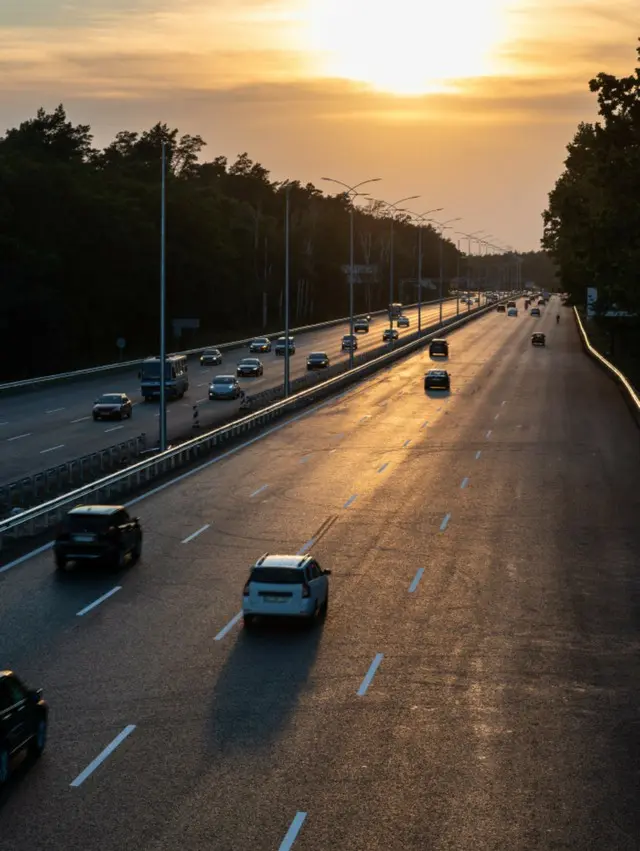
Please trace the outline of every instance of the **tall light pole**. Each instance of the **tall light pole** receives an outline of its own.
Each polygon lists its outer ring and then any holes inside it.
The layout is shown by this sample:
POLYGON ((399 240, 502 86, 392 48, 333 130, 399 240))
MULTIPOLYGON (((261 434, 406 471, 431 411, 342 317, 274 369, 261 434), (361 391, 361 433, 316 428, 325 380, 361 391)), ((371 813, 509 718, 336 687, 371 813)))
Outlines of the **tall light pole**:
POLYGON ((166 302, 166 144, 163 140, 162 145, 161 168, 161 235, 160 258, 160 400, 159 423, 159 448, 161 452, 166 451, 167 445, 166 391, 166 341, 165 328, 166 322, 165 318, 166 302))
POLYGON ((449 223, 452 222, 461 221, 463 217, 457 217, 441 222, 434 222, 439 228, 439 323, 441 327, 443 323, 443 291, 444 269, 444 241, 443 234, 445 230, 452 229, 449 223))
POLYGON ((291 184, 287 181, 285 184, 285 341, 284 364, 284 397, 287 398, 290 394, 290 343, 289 339, 290 333, 289 327, 290 321, 290 307, 289 303, 290 291, 290 194, 291 184))
MULTIPOLYGON (((394 280, 394 217, 392 212, 390 223, 390 258, 389 297, 389 318, 390 328, 393 328, 393 317, 391 311, 391 305, 393 302, 394 280)), ((421 196, 418 195, 404 197, 393 203, 383 201, 381 202, 395 213, 399 212, 399 205, 404 202, 417 199, 421 196)))
POLYGON ((350 248, 349 303, 350 332, 351 343, 349 350, 349 368, 353 370, 355 353, 353 345, 354 331, 354 257, 355 253, 354 244, 354 202, 356 197, 363 196, 368 196, 368 193, 361 193, 356 190, 361 187, 370 183, 379 182, 382 178, 375 178, 362 181, 359 183, 351 186, 339 180, 327 177, 321 177, 322 180, 340 185, 346 189, 350 204, 350 248))
POLYGON ((418 333, 421 334, 421 318, 422 298, 421 294, 422 290, 422 228, 425 221, 430 222, 434 221, 427 218, 432 213, 441 211, 445 208, 435 208, 420 214, 408 211, 411 216, 420 222, 417 226, 418 232, 418 321, 418 333))
POLYGON ((468 247, 467 258, 467 307, 470 311, 470 306, 468 302, 471 273, 471 240, 477 236, 484 233, 484 229, 482 229, 472 233, 458 232, 461 235, 467 238, 468 247))

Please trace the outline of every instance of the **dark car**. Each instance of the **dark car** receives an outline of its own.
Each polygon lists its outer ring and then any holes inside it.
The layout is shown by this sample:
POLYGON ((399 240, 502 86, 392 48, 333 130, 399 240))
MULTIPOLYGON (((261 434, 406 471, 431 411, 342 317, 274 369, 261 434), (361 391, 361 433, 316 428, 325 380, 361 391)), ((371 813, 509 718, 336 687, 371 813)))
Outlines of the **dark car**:
POLYGON ((357 319, 354 323, 354 333, 369 333, 369 323, 367 319, 357 319))
POLYGON ((424 377, 424 390, 450 390, 450 378, 449 373, 445 370, 429 370, 424 377))
POLYGON ((311 370, 328 368, 331 363, 327 354, 323 352, 311 352, 307 358, 307 370, 311 370))
POLYGON ((539 308, 535 307, 530 310, 530 315, 534 317, 539 317, 541 316, 541 312, 539 308))
POLYGON ((532 334, 531 338, 531 342, 533 346, 542 346, 542 347, 546 346, 546 337, 544 333, 538 333, 540 332, 532 334))
POLYGON ((120 420, 124 417, 131 418, 132 414, 132 403, 125 393, 108 393, 102 395, 95 401, 92 412, 94 421, 115 418, 120 420))
POLYGON ((219 365, 222 363, 222 354, 219 349, 214 348, 210 348, 203 351, 200 357, 200 363, 202 366, 219 365))
POLYGON ((25 752, 33 758, 40 757, 46 745, 48 718, 48 706, 42 695, 42 690, 30 690, 11 670, 0 671, 0 790, 7 783, 13 766, 17 757, 25 752))
POLYGON ((343 335, 341 343, 341 351, 350 350, 354 350, 354 351, 358 349, 358 341, 356 335, 343 335))
MULTIPOLYGON (((275 347, 275 354, 280 356, 284 356, 285 354, 287 342, 285 336, 278 338, 275 347)), ((296 349, 295 346, 295 339, 290 335, 288 344, 289 350, 289 354, 295 354, 296 349)))
POLYGON ((271 342, 269 338, 263 337, 253 339, 249 346, 249 351, 253 353, 258 353, 271 352, 272 348, 271 342))
POLYGON ((220 375, 214 377, 209 387, 208 396, 209 400, 222 399, 230 399, 235 400, 241 395, 242 391, 236 377, 232 375, 220 375))
POLYGON ((516 301, 512 300, 507 302, 507 309, 516 308, 517 308, 517 304, 516 301))
POLYGON ((440 356, 449 357, 449 345, 447 339, 435 339, 431 341, 429 349, 429 354, 431 357, 436 356, 440 356))
POLYGON ((498 304, 496 308, 496 312, 506 312, 506 306, 503 304, 498 304))
POLYGON ((238 363, 236 372, 238 377, 251 377, 263 375, 263 366, 260 360, 256 358, 245 358, 238 363))
POLYGON ((399 335, 397 329, 390 328, 386 328, 383 332, 382 340, 386 342, 391 341, 395 341, 399 339, 399 335))
POLYGON ((538 305, 541 306, 545 306, 546 302, 544 298, 540 298, 538 301, 538 305))
POLYGON ((54 542, 54 554, 56 566, 59 570, 65 570, 69 562, 105 562, 114 567, 121 568, 127 563, 136 563, 140 557, 142 549, 142 531, 138 518, 130 516, 125 507, 116 505, 80 505, 70 510, 54 542))

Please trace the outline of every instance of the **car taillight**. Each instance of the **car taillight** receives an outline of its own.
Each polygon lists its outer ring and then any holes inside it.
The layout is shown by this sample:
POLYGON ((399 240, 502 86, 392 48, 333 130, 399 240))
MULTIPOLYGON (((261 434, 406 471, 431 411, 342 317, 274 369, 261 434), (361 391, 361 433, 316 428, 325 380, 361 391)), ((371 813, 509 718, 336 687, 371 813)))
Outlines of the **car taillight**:
POLYGON ((247 581, 244 587, 243 594, 243 596, 249 596, 250 590, 249 592, 250 586, 250 581, 247 581))
POLYGON ((302 586, 302 598, 308 598, 311 596, 310 593, 310 588, 308 584, 304 583, 302 586))

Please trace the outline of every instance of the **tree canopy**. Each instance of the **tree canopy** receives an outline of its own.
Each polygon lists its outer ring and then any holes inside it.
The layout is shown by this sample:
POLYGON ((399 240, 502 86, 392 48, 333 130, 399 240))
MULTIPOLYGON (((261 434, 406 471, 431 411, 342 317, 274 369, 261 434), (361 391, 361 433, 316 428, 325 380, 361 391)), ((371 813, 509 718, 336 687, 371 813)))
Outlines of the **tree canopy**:
POLYGON ((602 72, 589 82, 590 91, 597 95, 599 119, 594 124, 581 122, 569 147, 564 170, 549 195, 549 207, 543 214, 544 230, 542 245, 556 260, 564 289, 570 292, 576 302, 584 304, 587 286, 597 287, 599 308, 603 311, 614 305, 623 311, 640 312, 640 66, 630 76, 619 78, 602 72))
MULTIPOLYGON (((158 350, 161 150, 164 143, 168 162, 166 189, 166 258, 168 345, 173 351, 283 328, 283 291, 285 256, 284 216, 286 191, 290 193, 291 324, 314 323, 348 314, 348 279, 342 267, 349 262, 349 199, 346 194, 327 196, 312 184, 274 182, 267 169, 242 152, 233 163, 222 156, 205 159, 206 141, 160 123, 143 132, 120 131, 106 148, 96 149, 89 125, 72 125, 62 104, 49 114, 44 109, 0 138, 0 279, 2 290, 0 381, 96 365, 117 360, 116 339, 126 339, 125 359, 152 354, 158 350), (173 337, 171 319, 198 318, 201 328, 173 337)), ((356 311, 382 309, 388 304, 390 219, 384 208, 373 204, 369 210, 355 210, 355 263, 378 267, 376 276, 355 284, 356 311)), ((416 300, 417 252, 416 228, 400 215, 394 221, 395 297, 408 302, 416 300)), ((428 226, 423 229, 423 277, 438 278, 441 248, 438 234, 428 226)), ((460 256, 454 242, 443 241, 444 278, 447 282, 457 274, 460 256)))

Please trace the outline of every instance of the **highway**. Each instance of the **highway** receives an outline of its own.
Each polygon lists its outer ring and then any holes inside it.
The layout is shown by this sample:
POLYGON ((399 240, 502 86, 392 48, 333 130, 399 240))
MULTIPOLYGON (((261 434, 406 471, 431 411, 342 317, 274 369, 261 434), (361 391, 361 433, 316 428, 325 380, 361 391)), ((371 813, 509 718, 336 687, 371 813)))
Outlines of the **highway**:
MULTIPOLYGON (((143 403, 136 370, 129 374, 105 375, 48 387, 30 393, 0 398, 0 484, 5 484, 103 449, 143 433, 147 434, 149 447, 158 439, 158 403, 143 403), (136 403, 131 420, 94 422, 90 413, 96 397, 109 392, 124 392, 136 403)), ((189 358, 190 389, 183 399, 170 402, 167 407, 167 428, 169 440, 182 435, 191 428, 194 404, 198 402, 201 428, 213 428, 239 409, 239 401, 208 401, 208 386, 214 375, 235 372, 237 363, 248 351, 223 352, 222 366, 202 368, 197 357, 189 358)), ((292 379, 306 373, 306 356, 312 351, 327 351, 333 364, 349 356, 341 351, 341 337, 350 330, 346 324, 296 335, 296 353, 290 359, 292 379)), ((265 368, 263 377, 241 379, 240 383, 247 394, 255 393, 283 384, 283 358, 272 353, 259 356, 265 368)), ((388 321, 379 316, 374 318, 370 332, 359 336, 359 352, 382 345, 382 332, 388 321)), ((422 310, 423 328, 438 321, 439 308, 429 307, 422 310)), ((417 327, 417 310, 406 310, 412 324, 409 329, 398 329, 401 337, 413 333, 417 327)), ((456 314, 456 300, 452 299, 444 304, 443 317, 456 314)))
POLYGON ((0 804, 0 851, 202 851, 499 851, 636 849, 640 838, 637 791, 640 667, 638 624, 640 517, 638 431, 617 388, 584 354, 569 310, 556 326, 554 301, 539 318, 491 313, 450 336, 452 393, 424 395, 422 380, 429 354, 415 355, 333 399, 135 504, 146 534, 142 562, 118 576, 83 573, 56 580, 50 551, 0 573, 0 666, 13 667, 34 687, 42 687, 52 709, 48 749, 38 764, 15 775, 0 804), (306 545, 332 574, 328 619, 313 629, 268 625, 246 635, 237 617, 248 568, 263 551, 296 553, 306 545), (531 347, 533 329, 547 332, 548 348, 531 347))

